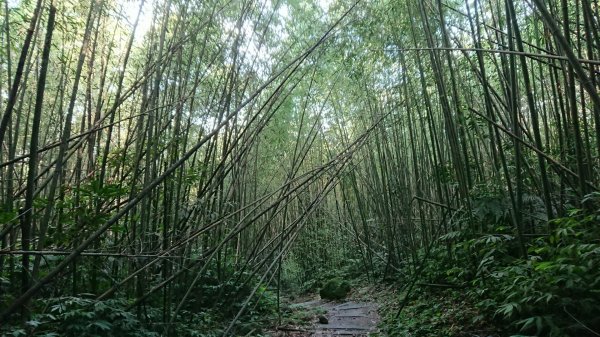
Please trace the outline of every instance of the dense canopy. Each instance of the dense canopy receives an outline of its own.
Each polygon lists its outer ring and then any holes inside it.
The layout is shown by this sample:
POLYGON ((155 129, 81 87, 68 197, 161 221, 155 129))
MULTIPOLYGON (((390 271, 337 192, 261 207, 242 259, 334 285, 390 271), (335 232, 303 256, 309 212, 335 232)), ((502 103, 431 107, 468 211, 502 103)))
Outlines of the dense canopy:
POLYGON ((388 299, 383 305, 381 332, 391 336, 452 336, 501 335, 600 336, 600 6, 593 0, 93 0, 3 0, 0 21, 0 334, 11 336, 165 336, 262 335, 282 323, 284 303, 297 294, 316 293, 327 284, 344 282, 343 298, 351 287, 387 285, 388 299))

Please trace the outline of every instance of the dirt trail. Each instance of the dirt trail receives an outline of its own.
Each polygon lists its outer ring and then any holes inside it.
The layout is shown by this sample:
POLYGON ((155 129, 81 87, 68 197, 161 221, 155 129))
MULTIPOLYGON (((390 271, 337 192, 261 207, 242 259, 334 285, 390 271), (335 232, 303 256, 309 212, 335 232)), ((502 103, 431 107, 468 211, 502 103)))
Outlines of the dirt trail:
POLYGON ((294 304, 293 307, 297 310, 317 310, 326 312, 323 316, 328 320, 327 324, 315 323, 312 327, 303 329, 303 331, 289 331, 282 336, 366 336, 372 333, 378 333, 377 325, 379 320, 379 316, 377 312, 378 307, 377 303, 367 302, 348 301, 342 302, 330 302, 322 300, 314 300, 307 302, 294 304))

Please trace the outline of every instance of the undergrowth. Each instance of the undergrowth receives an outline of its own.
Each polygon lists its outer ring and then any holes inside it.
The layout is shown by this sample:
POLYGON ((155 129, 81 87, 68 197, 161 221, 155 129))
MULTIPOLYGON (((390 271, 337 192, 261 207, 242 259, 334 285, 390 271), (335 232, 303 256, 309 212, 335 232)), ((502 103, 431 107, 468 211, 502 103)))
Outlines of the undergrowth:
MULTIPOLYGON (((164 312, 159 296, 150 297, 146 303, 134 307, 133 300, 118 298, 97 301, 92 294, 81 294, 77 296, 61 296, 33 301, 30 306, 32 313, 29 319, 24 322, 14 321, 0 327, 0 336, 14 337, 25 336, 48 337, 98 337, 102 336, 137 337, 177 336, 192 337, 205 337, 222 336, 226 328, 236 315, 251 294, 254 283, 239 284, 234 278, 220 281, 211 271, 192 289, 192 294, 172 320, 173 310, 164 312), (166 330, 168 324, 170 329, 166 330)), ((232 331, 232 335, 258 335, 264 327, 268 327, 276 318, 276 297, 275 293, 261 286, 245 307, 244 313, 239 318, 232 331)), ((185 288, 172 290, 177 294, 176 298, 180 298, 185 288)))
MULTIPOLYGON (((429 257, 418 273, 398 277, 399 289, 411 289, 405 285, 413 283, 431 286, 414 287, 408 296, 409 300, 398 318, 391 308, 397 309, 397 304, 389 305, 384 325, 390 336, 487 336, 491 335, 508 336, 600 336, 600 198, 600 194, 596 193, 587 196, 582 203, 588 206, 584 209, 573 209, 564 217, 549 222, 550 231, 546 234, 535 235, 525 243, 527 255, 519 254, 516 234, 503 220, 503 214, 491 211, 485 216, 478 216, 482 211, 481 203, 471 214, 466 212, 456 219, 454 225, 456 229, 442 236, 439 243, 428 252, 423 248, 419 253, 420 260, 429 257), (493 224, 489 234, 481 234, 481 221, 493 224)), ((404 298, 404 294, 394 299, 398 304, 404 298)), ((484 207, 495 207, 493 203, 484 207)))
POLYGON ((392 302, 385 305, 382 311, 382 328, 388 336, 406 337, 411 336, 433 337, 442 336, 497 336, 501 334, 498 328, 480 317, 479 311, 469 300, 464 297, 462 292, 453 290, 433 291, 429 289, 419 288, 407 302, 398 316, 399 308, 398 304, 404 297, 404 292, 392 302))

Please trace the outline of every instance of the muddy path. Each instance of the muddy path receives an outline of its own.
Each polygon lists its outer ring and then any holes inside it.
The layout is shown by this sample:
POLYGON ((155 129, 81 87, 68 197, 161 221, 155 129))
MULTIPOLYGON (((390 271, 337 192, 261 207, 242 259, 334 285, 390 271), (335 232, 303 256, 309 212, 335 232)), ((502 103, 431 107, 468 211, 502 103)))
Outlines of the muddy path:
POLYGON ((293 304, 289 307, 296 311, 304 311, 314 313, 310 318, 312 325, 299 328, 282 326, 271 336, 363 336, 378 335, 379 331, 377 325, 379 321, 378 306, 375 302, 355 301, 350 300, 339 302, 333 302, 321 300, 314 300, 306 302, 293 304))

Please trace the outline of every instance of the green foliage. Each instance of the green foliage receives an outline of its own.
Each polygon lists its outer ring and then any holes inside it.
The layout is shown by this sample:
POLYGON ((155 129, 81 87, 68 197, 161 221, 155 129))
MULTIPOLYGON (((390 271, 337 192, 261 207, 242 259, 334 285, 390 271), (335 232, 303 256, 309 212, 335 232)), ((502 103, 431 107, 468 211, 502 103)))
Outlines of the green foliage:
MULTIPOLYGON (((195 337, 213 337, 222 336, 223 328, 223 323, 222 318, 219 313, 212 310, 206 310, 202 312, 191 312, 187 310, 180 310, 176 319, 177 324, 174 325, 173 329, 174 335, 178 336, 195 337)), ((156 320, 160 321, 161 317, 160 316, 161 312, 156 309, 156 320)))
POLYGON ((11 336, 29 335, 34 336, 75 336, 108 336, 143 337, 160 336, 157 332, 147 330, 142 322, 132 313, 127 310, 125 301, 119 300, 98 301, 77 297, 61 297, 47 300, 45 304, 48 308, 47 312, 34 315, 31 320, 27 321, 24 328, 6 327, 3 332, 11 336))
MULTIPOLYGON (((129 308, 128 301, 115 299, 100 301, 79 297, 62 297, 46 300, 38 304, 48 309, 45 313, 33 315, 31 319, 22 326, 10 325, 0 328, 0 336, 71 336, 75 337, 96 336, 142 337, 161 336, 164 329, 162 309, 152 306, 146 306, 141 317, 129 308)), ((188 309, 180 310, 175 320, 172 330, 175 336, 203 337, 222 336, 224 325, 229 322, 239 309, 246 293, 235 294, 238 289, 221 297, 222 293, 218 291, 205 299, 206 303, 210 302, 216 305, 197 306, 187 306, 188 309)), ((262 296, 261 301, 252 301, 236 328, 235 333, 243 335, 251 331, 258 331, 274 318, 275 299, 271 293, 265 292, 262 296)))
MULTIPOLYGON (((196 284, 188 301, 186 301, 184 308, 192 313, 202 312, 208 309, 218 313, 223 319, 230 319, 234 317, 241 308, 245 300, 250 296, 257 280, 248 273, 244 273, 240 279, 250 278, 249 282, 241 283, 235 274, 231 273, 229 278, 219 278, 214 270, 209 270, 196 284)), ((276 300, 273 293, 269 291, 262 285, 251 299, 242 318, 251 320, 253 316, 267 316, 272 315, 276 300)), ((182 292, 188 289, 182 288, 182 292)), ((229 272, 233 272, 232 268, 229 272)))
POLYGON ((589 332, 588 328, 596 331, 600 331, 600 319, 598 315, 600 311, 600 245, 598 241, 600 218, 597 214, 586 215, 582 210, 571 212, 571 216, 553 221, 555 229, 550 235, 536 239, 529 247, 529 256, 527 260, 516 259, 510 263, 500 264, 481 263, 486 270, 482 272, 482 277, 473 282, 477 287, 475 291, 481 299, 479 303, 480 307, 504 321, 509 322, 523 332, 555 336, 572 335, 584 335, 589 332))
POLYGON ((5 224, 16 221, 18 217, 18 213, 15 211, 0 211, 0 223, 5 224))
POLYGON ((429 289, 420 289, 415 298, 409 301, 401 313, 399 319, 395 319, 397 312, 394 307, 387 309, 383 316, 383 327, 386 335, 394 337, 402 337, 417 336, 426 337, 449 336, 471 336, 477 331, 485 331, 487 335, 493 335, 494 329, 485 321, 481 319, 478 311, 461 293, 453 291, 443 293, 433 292, 429 289))
POLYGON ((89 198, 93 201, 105 201, 112 200, 119 197, 127 195, 127 189, 122 186, 118 184, 112 183, 108 183, 102 184, 97 180, 92 180, 84 185, 80 187, 79 191, 84 198, 89 198))
MULTIPOLYGON (((212 265, 208 267, 204 274, 196 283, 175 320, 178 324, 174 328, 178 336, 222 336, 225 327, 238 313, 248 299, 242 315, 238 319, 233 331, 234 335, 245 335, 252 331, 257 332, 270 325, 275 316, 277 299, 275 293, 261 284, 253 296, 251 294, 259 280, 256 276, 249 272, 238 273, 232 260, 226 259, 227 262, 218 269, 212 265)), ((181 298, 188 289, 188 285, 182 284, 174 289, 174 298, 181 298)), ((161 316, 157 316, 157 320, 161 320, 161 316)), ((161 303, 157 300, 156 305, 161 303)))
MULTIPOLYGON (((67 296, 34 301, 31 312, 36 312, 24 326, 9 325, 0 329, 0 336, 26 336, 121 336, 125 337, 158 336, 162 335, 166 323, 163 308, 162 296, 150 296, 142 309, 130 307, 131 302, 121 299, 114 299, 99 301, 90 298, 67 296)), ((173 320, 172 333, 177 336, 196 337, 222 336, 225 327, 238 312, 251 293, 258 279, 248 272, 238 275, 230 263, 221 270, 221 278, 213 267, 207 268, 206 275, 197 283, 191 295, 173 320), (239 282, 245 278, 247 282, 239 282)), ((235 335, 245 335, 252 331, 258 332, 263 328, 270 325, 275 316, 276 295, 262 285, 249 302, 234 329, 235 335)), ((174 288, 173 298, 181 298, 187 288, 183 285, 174 288)), ((8 285, 8 280, 0 278, 0 289, 8 285)), ((82 270, 86 270, 90 266, 81 265, 82 270)), ((171 302, 172 309, 175 303, 171 302)), ((170 316, 165 317, 170 321, 170 316)))
MULTIPOLYGON (((547 227, 553 228, 550 233, 537 236, 526 244, 528 253, 527 258, 522 258, 518 251, 515 229, 508 224, 509 220, 501 207, 502 199, 488 195, 474 203, 473 213, 465 212, 453 219, 454 229, 440 237, 440 244, 433 247, 419 277, 423 282, 465 287, 463 307, 473 307, 473 319, 477 321, 495 321, 495 324, 522 335, 554 336, 587 336, 600 331, 600 242, 600 212, 596 206, 570 210, 567 217, 554 220, 547 227), (482 234, 481 229, 492 228, 492 233, 482 234)), ((449 324, 447 319, 441 326, 433 324, 446 314, 435 311, 439 298, 427 300, 420 294, 407 306, 399 321, 389 318, 387 325, 397 336, 420 335, 460 335, 442 330, 449 324), (428 306, 422 305, 424 301, 430 301, 428 306)), ((586 196, 583 205, 596 205, 599 199, 596 194, 586 196)), ((422 249, 416 255, 421 259, 426 258, 426 251, 422 249)), ((434 290, 425 288, 415 291, 432 294, 434 290)), ((541 232, 541 225, 537 223, 531 228, 541 232)), ((530 198, 534 206, 537 199, 530 198)), ((451 290, 445 289, 445 296, 451 290)))
POLYGON ((286 291, 294 293, 311 293, 318 292, 328 280, 338 278, 353 280, 364 278, 365 274, 365 264, 358 250, 349 245, 347 240, 353 240, 344 232, 339 229, 347 224, 340 224, 329 218, 327 213, 320 211, 314 214, 306 231, 301 233, 284 261, 282 271, 282 286, 286 291))

